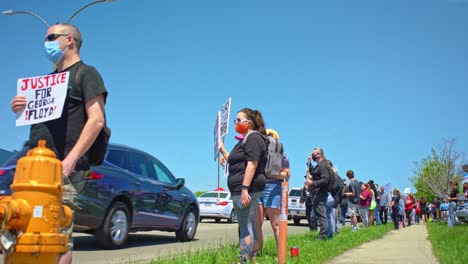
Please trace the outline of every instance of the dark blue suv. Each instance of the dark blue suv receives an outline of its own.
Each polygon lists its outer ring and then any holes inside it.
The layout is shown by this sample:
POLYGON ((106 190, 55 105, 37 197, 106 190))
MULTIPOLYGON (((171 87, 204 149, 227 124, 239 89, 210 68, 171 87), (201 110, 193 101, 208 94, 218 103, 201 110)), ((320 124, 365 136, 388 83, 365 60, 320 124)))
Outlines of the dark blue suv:
MULTIPOLYGON (((174 232, 179 241, 189 241, 194 239, 196 232, 199 216, 199 208, 196 196, 189 189, 184 186, 185 182, 184 178, 175 178, 168 168, 157 159, 149 154, 131 147, 115 144, 110 144, 103 164, 92 168, 91 176, 73 183, 78 193, 76 203, 74 227, 75 231, 95 234, 99 243, 103 248, 110 249, 120 248, 126 243, 129 232, 156 230, 174 232)), ((26 146, 0 167, 0 195, 11 195, 10 187, 12 183, 17 160, 26 154, 30 147, 26 146)))

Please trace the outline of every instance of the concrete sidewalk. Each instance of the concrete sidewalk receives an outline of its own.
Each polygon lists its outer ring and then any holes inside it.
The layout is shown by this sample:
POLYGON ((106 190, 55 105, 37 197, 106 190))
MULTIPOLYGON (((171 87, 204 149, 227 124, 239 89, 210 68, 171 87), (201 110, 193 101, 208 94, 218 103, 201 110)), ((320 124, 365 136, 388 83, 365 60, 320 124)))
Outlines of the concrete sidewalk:
POLYGON ((426 227, 422 225, 415 225, 401 229, 390 231, 387 235, 380 239, 365 243, 360 246, 350 250, 332 260, 328 263, 400 263, 417 263, 432 264, 439 263, 432 252, 432 246, 430 242, 427 238, 428 235, 426 227))

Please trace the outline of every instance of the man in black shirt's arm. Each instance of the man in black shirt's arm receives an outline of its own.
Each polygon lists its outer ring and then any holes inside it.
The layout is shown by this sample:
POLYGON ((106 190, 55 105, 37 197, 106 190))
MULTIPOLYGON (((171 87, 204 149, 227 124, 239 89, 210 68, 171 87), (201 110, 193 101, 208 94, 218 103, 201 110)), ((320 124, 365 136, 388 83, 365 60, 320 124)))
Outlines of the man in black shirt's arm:
POLYGON ((320 148, 315 148, 312 152, 312 160, 318 164, 311 170, 312 178, 307 180, 308 185, 314 190, 312 201, 312 205, 315 215, 318 219, 320 226, 320 232, 317 238, 323 240, 327 239, 328 231, 328 224, 326 212, 326 204, 328 196, 328 184, 330 175, 329 174, 328 165, 324 157, 324 151, 320 148))

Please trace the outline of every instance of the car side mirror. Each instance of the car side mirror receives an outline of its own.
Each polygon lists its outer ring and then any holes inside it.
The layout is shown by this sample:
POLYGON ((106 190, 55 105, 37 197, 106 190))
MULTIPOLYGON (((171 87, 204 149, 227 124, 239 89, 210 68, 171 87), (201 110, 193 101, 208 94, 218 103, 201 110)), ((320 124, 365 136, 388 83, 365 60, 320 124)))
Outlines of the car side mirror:
POLYGON ((185 179, 183 178, 178 178, 176 179, 177 185, 177 189, 178 189, 182 188, 185 184, 185 179))

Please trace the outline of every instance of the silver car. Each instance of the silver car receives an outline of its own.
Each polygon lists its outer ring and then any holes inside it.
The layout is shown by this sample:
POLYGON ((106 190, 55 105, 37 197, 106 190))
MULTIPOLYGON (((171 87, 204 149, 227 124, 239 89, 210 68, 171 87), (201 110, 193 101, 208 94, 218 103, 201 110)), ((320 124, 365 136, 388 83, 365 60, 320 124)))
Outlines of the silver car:
POLYGON ((459 205, 455 213, 455 215, 458 219, 459 222, 463 222, 468 223, 468 201, 465 201, 463 204, 459 205))
POLYGON ((228 223, 232 223, 236 221, 236 217, 234 212, 233 203, 231 199, 231 195, 229 192, 221 191, 211 191, 203 194, 198 197, 198 201, 200 210, 200 222, 205 218, 215 219, 216 222, 219 223, 221 219, 227 219, 228 223))

